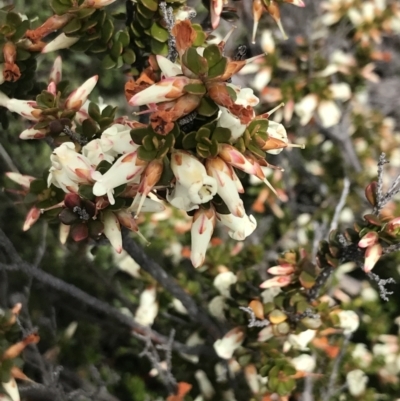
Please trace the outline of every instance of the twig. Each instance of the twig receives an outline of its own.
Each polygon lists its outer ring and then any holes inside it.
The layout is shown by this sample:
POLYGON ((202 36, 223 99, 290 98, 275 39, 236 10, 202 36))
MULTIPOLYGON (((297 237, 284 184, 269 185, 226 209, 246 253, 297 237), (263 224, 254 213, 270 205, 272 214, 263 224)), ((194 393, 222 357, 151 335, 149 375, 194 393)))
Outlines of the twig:
POLYGON ((249 320, 248 326, 249 328, 254 327, 264 327, 269 325, 270 323, 268 319, 260 320, 257 319, 252 308, 248 307, 243 307, 241 306, 238 308, 244 311, 250 315, 249 320))
POLYGON ((328 265, 323 268, 318 276, 314 285, 309 291, 308 294, 308 299, 310 302, 315 300, 318 296, 320 289, 322 288, 329 278, 334 270, 332 266, 328 265))
POLYGON ((385 301, 389 301, 388 295, 391 295, 395 292, 391 291, 391 292, 387 290, 385 286, 388 284, 395 284, 396 282, 393 278, 383 279, 382 279, 376 274, 371 272, 366 275, 371 279, 371 280, 377 283, 379 290, 379 294, 381 299, 385 301))
POLYGON ((165 0, 159 3, 159 7, 162 13, 169 34, 168 41, 168 53, 167 57, 169 61, 175 62, 178 56, 178 52, 176 48, 176 37, 172 34, 172 30, 175 24, 175 19, 172 7, 167 7, 165 0))
POLYGON ((145 271, 149 274, 165 289, 176 298, 181 301, 186 309, 191 320, 204 327, 213 338, 216 339, 223 337, 221 331, 209 316, 205 310, 198 306, 191 296, 180 287, 174 279, 168 275, 166 271, 146 254, 141 246, 136 243, 131 237, 129 231, 124 230, 123 235, 123 247, 126 251, 141 267, 145 271))
POLYGON ((6 150, 0 142, 0 155, 4 162, 7 167, 7 169, 13 172, 18 173, 20 173, 19 172, 18 168, 17 168, 9 155, 6 150))
MULTIPOLYGON (((0 263, 0 267, 8 271, 22 271, 28 276, 33 277, 40 282, 74 298, 97 311, 105 314, 116 320, 123 325, 128 327, 141 334, 146 333, 149 329, 139 324, 129 317, 120 312, 119 310, 100 300, 88 294, 71 284, 66 283, 62 280, 47 273, 22 260, 13 245, 3 231, 0 228, 0 245, 11 260, 10 264, 0 263)), ((205 351, 204 347, 189 347, 184 344, 174 341, 173 348, 177 351, 190 354, 198 354, 205 351)), ((162 344, 168 342, 168 338, 151 329, 151 338, 153 342, 162 344)))
POLYGON ((85 138, 83 138, 71 130, 71 128, 65 125, 62 131, 64 133, 73 141, 81 145, 84 145, 88 143, 88 140, 85 138))
POLYGON ((329 232, 336 229, 338 225, 338 222, 340 214, 344 206, 345 206, 346 200, 348 196, 350 188, 350 181, 348 177, 346 176, 343 181, 343 189, 338 203, 335 209, 334 216, 333 216, 329 230, 329 232))

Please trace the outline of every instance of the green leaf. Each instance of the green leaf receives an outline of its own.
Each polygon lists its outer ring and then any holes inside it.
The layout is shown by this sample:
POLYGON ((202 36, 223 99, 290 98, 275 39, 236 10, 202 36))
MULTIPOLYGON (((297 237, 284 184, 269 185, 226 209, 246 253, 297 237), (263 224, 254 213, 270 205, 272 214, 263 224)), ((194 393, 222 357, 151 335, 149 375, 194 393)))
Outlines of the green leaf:
POLYGON ((16 27, 22 23, 22 20, 19 14, 13 12, 9 12, 7 15, 6 19, 6 23, 12 26, 12 27, 16 27))
POLYGON ((90 102, 88 109, 88 113, 90 117, 96 121, 98 121, 101 117, 99 106, 95 103, 94 102, 90 102))
POLYGON ((103 68, 107 69, 111 69, 115 67, 116 65, 116 61, 112 59, 110 55, 107 55, 103 58, 102 63, 103 68))
POLYGON ((85 42, 85 41, 81 39, 76 43, 70 47, 71 50, 79 52, 85 52, 90 48, 91 44, 90 42, 85 42))
POLYGON ((101 32, 101 41, 104 43, 108 43, 113 35, 114 30, 114 26, 112 21, 108 18, 109 19, 106 19, 102 27, 101 32))
POLYGON ((211 133, 211 131, 203 126, 197 131, 196 136, 196 141, 199 141, 205 138, 209 138, 211 133))
POLYGON ((104 117, 109 117, 113 119, 114 119, 116 111, 117 111, 118 107, 114 107, 110 105, 108 105, 103 109, 101 114, 103 118, 104 117))
POLYGON ((166 29, 156 22, 154 22, 151 27, 150 30, 151 37, 160 42, 165 42, 168 40, 169 36, 167 29, 166 29))
POLYGON ((18 42, 24 35, 29 28, 30 26, 30 21, 28 20, 24 20, 17 26, 15 31, 11 39, 14 43, 18 42))
POLYGON ((191 84, 185 85, 184 88, 185 91, 191 94, 198 95, 202 95, 206 93, 206 88, 204 84, 197 83, 193 83, 191 84))
POLYGON ((55 104, 55 96, 51 93, 47 91, 42 91, 36 98, 37 105, 42 108, 53 108, 55 104))
POLYGON ((213 44, 208 46, 204 49, 203 57, 207 59, 208 64, 209 68, 210 68, 216 65, 222 58, 222 56, 221 51, 217 45, 213 44))
POLYGON ((102 117, 99 122, 100 128, 102 129, 106 129, 108 127, 113 123, 114 119, 113 117, 102 117))
POLYGON ((132 139, 135 144, 142 145, 143 138, 147 135, 148 135, 150 131, 149 130, 147 127, 142 127, 140 128, 135 128, 131 130, 130 134, 132 139))
POLYGON ((42 179, 35 179, 37 180, 33 180, 30 184, 30 192, 34 194, 39 194, 43 192, 43 191, 47 189, 47 183, 42 179))
POLYGON ((86 18, 90 16, 96 12, 96 9, 94 8, 85 8, 81 9, 77 10, 79 11, 74 12, 77 17, 77 18, 82 19, 86 18))
POLYGON ((84 120, 82 123, 82 133, 85 137, 90 139, 90 138, 94 137, 99 129, 98 124, 93 120, 89 118, 89 119, 84 120))
POLYGON ((212 99, 207 96, 201 98, 200 104, 197 109, 198 114, 202 115, 203 116, 210 117, 217 113, 219 111, 219 107, 217 105, 212 99))
POLYGON ((268 119, 256 119, 258 120, 254 120, 248 125, 247 129, 250 133, 251 136, 253 136, 258 133, 263 133, 267 132, 269 124, 269 123, 268 119))
POLYGON ((63 29, 63 32, 66 34, 72 34, 80 30, 82 26, 82 22, 77 18, 73 18, 63 29))
POLYGON ((125 30, 121 31, 120 30, 117 34, 117 39, 122 45, 124 47, 128 46, 130 42, 130 38, 128 32, 125 30))
POLYGON ((233 88, 227 85, 225 86, 227 91, 229 95, 232 99, 233 102, 235 102, 237 98, 237 95, 233 88))
POLYGON ((208 78, 214 78, 223 75, 226 69, 227 61, 228 60, 224 57, 223 57, 213 66, 208 70, 208 78))
POLYGON ((136 55, 132 49, 128 48, 129 49, 125 49, 123 54, 122 55, 122 56, 124 63, 128 64, 132 64, 135 63, 136 59, 136 55))
POLYGON ((20 48, 17 47, 17 53, 16 60, 19 61, 24 61, 30 58, 32 54, 28 51, 24 49, 20 48))
POLYGON ((93 187, 89 185, 85 185, 81 184, 79 186, 79 190, 78 192, 80 196, 84 198, 89 200, 93 200, 95 199, 95 195, 93 194, 92 189, 93 187))
POLYGON ((97 171, 98 171, 102 174, 104 174, 111 168, 112 164, 104 160, 97 165, 96 170, 97 171))
POLYGON ((114 42, 110 50, 110 57, 111 55, 112 59, 117 60, 120 55, 121 55, 123 48, 122 43, 121 43, 118 41, 114 41, 114 42))
POLYGON ((195 47, 203 46, 206 39, 206 35, 202 27, 198 24, 192 24, 192 28, 196 31, 197 35, 195 40, 193 44, 195 47))
POLYGON ((158 2, 155 0, 141 0, 141 3, 148 9, 154 12, 158 10, 158 2))
POLYGON ((155 148, 153 141, 153 136, 151 135, 147 135, 143 138, 142 145, 146 151, 153 151, 155 148))
POLYGON ((137 4, 137 9, 138 13, 142 15, 144 17, 148 19, 153 19, 154 15, 154 11, 150 10, 150 9, 145 7, 142 3, 142 2, 138 3, 137 4))
POLYGON ((183 148, 187 150, 195 148, 197 144, 196 137, 196 132, 193 131, 183 136, 182 143, 183 148))
MULTIPOLYGON (((168 47, 167 43, 162 43, 152 38, 151 41, 150 48, 151 46, 151 51, 153 54, 157 54, 165 56, 169 55, 168 54, 168 47)), ((145 47, 143 44, 142 46, 138 46, 141 47, 145 47)), ((138 44, 136 41, 134 42, 137 44, 138 44)))
POLYGON ((141 160, 146 161, 151 161, 155 159, 157 154, 157 150, 148 151, 142 146, 141 145, 138 149, 138 156, 141 160))
POLYGON ((231 131, 227 128, 222 127, 218 127, 213 131, 212 138, 212 139, 218 141, 216 142, 224 143, 228 143, 231 137, 231 131))
POLYGON ((212 139, 211 143, 211 147, 210 145, 209 149, 212 157, 216 157, 218 155, 219 151, 218 142, 214 139, 212 139))
POLYGON ((166 158, 166 155, 163 159, 163 170, 160 178, 156 185, 165 186, 169 186, 172 181, 174 177, 173 171, 172 170, 170 166, 170 162, 167 156, 166 158))
POLYGON ((190 69, 193 73, 199 76, 202 76, 207 74, 208 68, 207 60, 199 55, 194 47, 189 47, 191 48, 187 49, 183 56, 183 60, 182 60, 186 67, 190 69))

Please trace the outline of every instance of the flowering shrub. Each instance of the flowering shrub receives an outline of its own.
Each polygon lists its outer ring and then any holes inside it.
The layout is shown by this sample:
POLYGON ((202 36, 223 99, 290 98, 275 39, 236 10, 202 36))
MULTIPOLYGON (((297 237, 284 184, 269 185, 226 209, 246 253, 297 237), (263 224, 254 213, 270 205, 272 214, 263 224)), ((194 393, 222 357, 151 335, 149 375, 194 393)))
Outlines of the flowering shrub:
POLYGON ((201 2, 128 0, 124 7, 113 0, 52 0, 45 8, 55 13, 42 22, 9 6, 0 10, 1 67, 0 120, 5 131, 0 154, 5 166, 2 218, 6 223, 0 233, 2 287, 0 323, 0 399, 111 399, 216 400, 291 400, 392 399, 398 394, 400 365, 396 292, 396 251, 400 249, 400 210, 394 199, 399 190, 398 115, 385 98, 380 106, 373 94, 386 79, 397 85, 396 75, 385 72, 393 62, 400 15, 397 2, 373 1, 254 0, 252 4, 214 0, 201 2), (58 50, 49 73, 42 68, 44 57, 58 50), (243 30, 244 22, 253 20, 253 29, 243 30), (73 69, 84 61, 86 69, 73 69), (42 73, 50 76, 44 85, 42 73))

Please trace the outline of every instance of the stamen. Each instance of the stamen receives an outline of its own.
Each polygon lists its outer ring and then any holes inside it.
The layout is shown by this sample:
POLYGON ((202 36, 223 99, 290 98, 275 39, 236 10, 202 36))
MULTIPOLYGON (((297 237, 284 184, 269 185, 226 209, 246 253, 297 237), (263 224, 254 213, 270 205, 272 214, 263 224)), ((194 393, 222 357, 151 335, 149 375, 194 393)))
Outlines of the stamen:
POLYGON ((285 106, 285 104, 286 103, 282 102, 280 104, 266 113, 264 114, 267 114, 269 116, 272 114, 276 111, 285 106))
POLYGON ((305 149, 305 144, 298 144, 288 143, 286 147, 295 148, 305 149))

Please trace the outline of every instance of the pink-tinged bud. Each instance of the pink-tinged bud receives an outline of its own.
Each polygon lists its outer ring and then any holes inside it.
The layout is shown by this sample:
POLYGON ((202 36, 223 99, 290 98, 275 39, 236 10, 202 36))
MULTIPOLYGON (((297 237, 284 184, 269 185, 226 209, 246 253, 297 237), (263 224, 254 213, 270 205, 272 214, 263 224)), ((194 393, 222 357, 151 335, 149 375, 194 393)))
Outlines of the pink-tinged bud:
POLYGON ((62 79, 62 60, 61 56, 56 57, 56 58, 54 62, 50 73, 49 82, 53 82, 57 85, 62 79))
POLYGON ((279 7, 276 1, 277 0, 269 0, 269 4, 266 8, 268 12, 275 21, 277 23, 278 27, 282 34, 284 39, 288 39, 288 38, 283 28, 281 21, 280 12, 279 7))
POLYGON ((245 213, 243 202, 240 198, 234 178, 234 169, 226 163, 221 158, 217 157, 213 158, 207 159, 206 164, 206 168, 208 175, 214 178, 217 183, 217 193, 225 203, 232 214, 237 217, 243 217, 245 213))
POLYGON ((63 33, 61 33, 61 34, 44 46, 44 47, 41 52, 43 53, 47 53, 67 48, 71 47, 74 44, 81 38, 77 37, 71 37, 67 36, 63 33))
POLYGON ((361 248, 366 248, 373 245, 377 243, 379 239, 379 235, 374 231, 370 231, 362 237, 362 239, 358 242, 358 246, 361 248))
POLYGON ((132 231, 138 232, 138 226, 137 221, 131 213, 125 209, 115 212, 115 214, 120 224, 132 231))
POLYGON ((8 172, 4 174, 11 180, 25 188, 29 190, 30 186, 30 183, 36 179, 36 178, 31 176, 19 174, 19 173, 12 172, 8 172))
POLYGON ((54 95, 54 97, 57 93, 56 84, 54 82, 50 82, 48 86, 47 87, 47 91, 54 95))
POLYGON ((210 8, 211 20, 211 24, 213 29, 215 29, 219 26, 220 16, 222 12, 223 8, 223 0, 211 0, 210 8))
POLYGON ((48 132, 47 130, 43 129, 36 129, 32 127, 33 128, 29 128, 21 132, 21 133, 19 136, 20 139, 25 140, 41 139, 45 138, 48 132))
POLYGON ((232 358, 233 354, 236 349, 240 347, 244 339, 245 335, 242 329, 237 327, 225 334, 223 338, 216 341, 213 346, 216 352, 219 357, 224 359, 228 359, 232 358))
POLYGON ((106 236, 117 253, 122 253, 122 240, 121 229, 119 221, 115 214, 113 212, 106 210, 101 213, 101 219, 104 225, 104 229, 103 234, 106 236))
POLYGON ((291 275, 287 276, 277 276, 267 280, 260 284, 260 288, 282 287, 284 287, 290 284, 292 279, 291 275))
POLYGON ((173 100, 178 98, 184 94, 184 86, 190 83, 199 82, 202 81, 194 80, 182 76, 178 77, 174 77, 166 78, 159 82, 154 84, 147 88, 136 94, 128 101, 131 106, 139 106, 154 103, 158 103, 173 100))
POLYGON ((65 108, 70 109, 76 110, 78 111, 86 101, 88 97, 94 88, 97 83, 98 79, 98 75, 95 75, 86 81, 78 88, 72 92, 66 100, 65 104, 65 108))
POLYGON ((25 219, 25 221, 23 227, 23 231, 25 231, 29 230, 32 226, 39 218, 41 214, 40 209, 34 206, 29 211, 25 219))
POLYGON ((3 99, 0 99, 0 105, 4 106, 11 112, 17 113, 28 120, 34 121, 38 121, 42 113, 40 109, 35 108, 37 105, 36 101, 32 101, 15 99, 9 99, 5 104, 1 104, 3 99))
POLYGON ((191 259, 192 263, 195 268, 200 267, 204 262, 207 249, 208 245, 210 241, 215 227, 216 219, 215 209, 212 206, 209 210, 201 209, 197 210, 194 215, 191 230, 191 259))
POLYGON ((385 231, 389 233, 389 234, 396 235, 400 232, 400 216, 389 221, 386 226, 385 231))
POLYGON ((267 270, 268 273, 274 275, 279 275, 284 276, 292 274, 295 270, 293 266, 288 264, 284 266, 283 265, 279 265, 271 267, 268 269, 267 270))
POLYGON ((59 233, 59 239, 61 244, 65 244, 68 238, 70 232, 71 226, 72 225, 68 225, 61 223, 60 222, 59 233))
POLYGON ((110 203, 112 206, 115 202, 113 194, 115 188, 121 185, 132 182, 139 179, 140 175, 148 164, 137 157, 137 150, 120 157, 104 175, 102 175, 97 171, 93 176, 96 182, 93 188, 93 195, 100 196, 107 195, 110 203))
POLYGON ((139 214, 145 201, 147 196, 160 179, 163 171, 163 164, 162 160, 157 160, 157 159, 150 162, 145 169, 142 175, 138 190, 133 202, 129 210, 133 210, 137 202, 139 202, 136 211, 136 215, 139 214))
POLYGON ((376 181, 373 181, 366 187, 365 191, 365 195, 370 204, 374 207, 376 206, 377 202, 377 190, 378 184, 376 181))
POLYGON ((367 248, 365 254, 364 269, 365 273, 369 273, 373 268, 380 258, 382 254, 382 247, 381 245, 377 243, 367 248))

